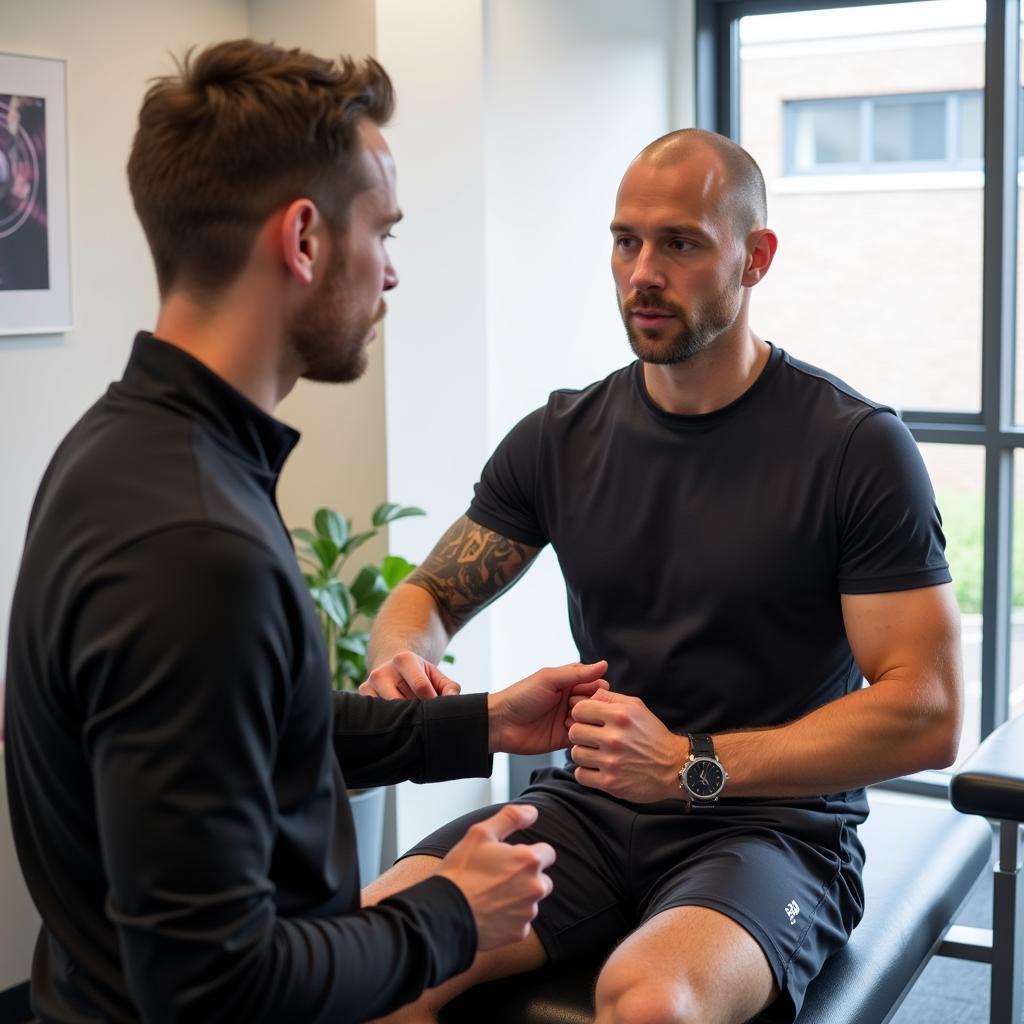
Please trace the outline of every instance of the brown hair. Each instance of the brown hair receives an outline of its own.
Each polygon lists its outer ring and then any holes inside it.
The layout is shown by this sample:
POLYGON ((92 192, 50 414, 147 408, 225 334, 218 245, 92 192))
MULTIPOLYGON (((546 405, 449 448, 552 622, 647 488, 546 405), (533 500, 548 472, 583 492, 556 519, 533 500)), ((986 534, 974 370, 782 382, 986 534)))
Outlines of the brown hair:
POLYGON ((352 197, 367 186, 359 169, 357 123, 364 116, 382 126, 390 118, 394 103, 393 87, 384 69, 370 57, 359 64, 346 57, 337 62, 245 39, 216 44, 177 63, 178 74, 157 79, 145 95, 128 164, 128 177, 134 204, 152 250, 161 295, 182 285, 205 297, 217 294, 237 276, 246 261, 257 230, 274 210, 296 198, 311 198, 331 225, 343 227, 352 197))

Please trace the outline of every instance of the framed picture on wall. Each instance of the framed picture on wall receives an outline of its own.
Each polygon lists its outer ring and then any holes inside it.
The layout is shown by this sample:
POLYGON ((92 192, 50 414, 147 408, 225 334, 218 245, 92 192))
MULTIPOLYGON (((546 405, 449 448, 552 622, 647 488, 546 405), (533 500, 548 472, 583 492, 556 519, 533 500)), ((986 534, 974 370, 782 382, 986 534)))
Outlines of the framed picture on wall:
POLYGON ((0 53, 0 335, 66 332, 71 326, 68 208, 65 62, 61 60, 0 53))

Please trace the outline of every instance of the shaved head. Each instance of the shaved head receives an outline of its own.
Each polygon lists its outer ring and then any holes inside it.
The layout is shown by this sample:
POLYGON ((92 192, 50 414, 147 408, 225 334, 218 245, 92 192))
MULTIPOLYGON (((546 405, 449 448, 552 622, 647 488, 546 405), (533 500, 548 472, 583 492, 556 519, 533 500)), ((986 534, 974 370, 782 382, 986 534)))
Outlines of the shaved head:
POLYGON ((767 220, 767 204, 765 182, 760 168, 747 151, 723 135, 695 128, 673 131, 653 141, 640 152, 633 162, 643 162, 655 167, 667 167, 679 164, 699 152, 711 152, 716 156, 724 174, 727 187, 727 213, 738 237, 745 237, 750 231, 765 227, 767 220))
POLYGON ((767 271, 776 250, 777 237, 766 225, 765 180, 755 162, 742 148, 719 134, 688 128, 665 135, 646 146, 628 166, 617 192, 611 230, 613 239, 612 266, 619 306, 632 348, 646 364, 680 364, 694 358, 726 338, 726 348, 748 338, 747 309, 749 291, 767 271))

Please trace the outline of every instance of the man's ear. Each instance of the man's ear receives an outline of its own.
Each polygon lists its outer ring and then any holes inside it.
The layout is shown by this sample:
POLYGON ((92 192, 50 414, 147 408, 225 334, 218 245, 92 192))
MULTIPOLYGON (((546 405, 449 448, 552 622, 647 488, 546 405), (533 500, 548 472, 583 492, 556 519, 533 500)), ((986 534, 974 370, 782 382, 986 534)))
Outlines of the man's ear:
POLYGON ((749 235, 746 242, 747 248, 746 261, 741 284, 747 287, 751 287, 759 282, 767 272, 771 265, 778 247, 778 239, 775 233, 770 229, 759 229, 749 235))
POLYGON ((288 271, 300 284, 308 286, 313 282, 316 263, 321 258, 324 242, 322 231, 323 219, 314 202, 306 197, 293 201, 284 212, 280 227, 280 235, 282 258, 288 271))

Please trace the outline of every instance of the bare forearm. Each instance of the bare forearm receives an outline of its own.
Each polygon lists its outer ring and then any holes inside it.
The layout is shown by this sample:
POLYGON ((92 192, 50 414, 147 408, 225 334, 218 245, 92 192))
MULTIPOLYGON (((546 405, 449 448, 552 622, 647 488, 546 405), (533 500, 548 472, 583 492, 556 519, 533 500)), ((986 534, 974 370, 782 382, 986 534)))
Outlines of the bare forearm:
POLYGON ((397 587, 381 608, 375 620, 370 637, 368 655, 368 667, 373 670, 403 651, 412 651, 435 665, 441 660, 450 638, 431 594, 419 586, 406 582, 397 587))
MULTIPOLYGON (((955 759, 962 713, 962 673, 957 610, 949 591, 939 587, 900 594, 844 598, 844 618, 855 659, 874 683, 818 708, 798 720, 778 727, 714 733, 714 749, 729 776, 724 792, 727 797, 797 797, 840 792, 928 768, 944 768, 955 759)), ((614 694, 598 695, 574 706, 570 738, 579 782, 640 803, 682 797, 676 775, 690 753, 688 736, 673 734, 638 698, 614 694)))
POLYGON ((955 759, 961 726, 963 683, 958 609, 949 584, 892 594, 842 596, 844 621, 856 661, 873 684, 826 705, 779 729, 722 735, 715 742, 732 777, 728 787, 737 794, 793 796, 841 791, 926 769, 947 767, 955 759))
POLYGON ((960 728, 961 710, 958 687, 942 688, 950 697, 936 698, 936 689, 912 687, 901 681, 884 680, 831 703, 784 727, 715 735, 715 749, 730 775, 727 792, 736 796, 800 796, 848 790, 925 769, 946 767, 954 760, 960 728))
MULTIPOLYGON (((954 759, 960 724, 959 676, 952 677, 939 686, 911 685, 894 677, 827 704, 795 722, 775 728, 714 733, 714 749, 729 776, 725 789, 726 796, 790 798, 845 791, 926 768, 945 767, 954 759)), ((624 799, 645 803, 683 797, 677 774, 691 752, 688 736, 674 734, 637 698, 609 693, 577 704, 572 713, 575 721, 569 733, 578 781, 624 799)))
POLYGON ((371 633, 368 662, 372 671, 401 652, 410 651, 434 664, 440 660, 451 637, 471 618, 518 578, 537 555, 538 550, 500 536, 461 516, 443 535, 426 558, 390 596, 379 612, 371 633))

